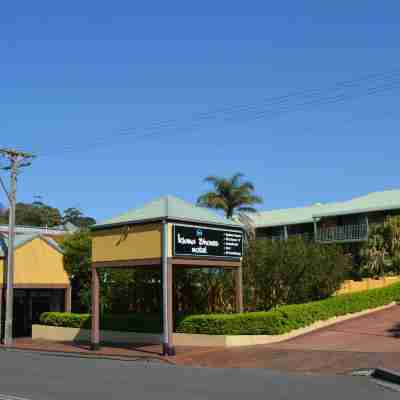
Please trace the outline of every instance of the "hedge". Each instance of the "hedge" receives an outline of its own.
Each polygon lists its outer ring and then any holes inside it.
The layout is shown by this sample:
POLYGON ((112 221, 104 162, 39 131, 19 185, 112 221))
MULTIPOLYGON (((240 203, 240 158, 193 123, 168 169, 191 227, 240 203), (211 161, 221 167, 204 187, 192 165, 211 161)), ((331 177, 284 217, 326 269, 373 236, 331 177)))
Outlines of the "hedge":
MULTIPOLYGON (((158 333, 162 332, 162 319, 161 315, 145 314, 131 314, 127 315, 107 315, 102 318, 100 322, 101 329, 106 330, 145 333, 158 333)), ((89 329, 91 328, 91 318, 90 314, 63 313, 64 312, 45 312, 40 317, 40 323, 43 325, 89 329)))
POLYGON ((400 300, 400 284, 395 284, 384 288, 374 289, 362 292, 337 296, 324 300, 302 304, 282 306, 272 311, 235 314, 196 315, 184 317, 178 325, 177 332, 199 334, 230 335, 275 335, 287 333, 295 329, 305 327, 315 322, 340 316, 386 305, 394 301, 400 300))
MULTIPOLYGON (((287 333, 295 329, 305 327, 315 322, 386 305, 392 302, 400 300, 400 282, 387 287, 357 293, 335 296, 324 300, 301 304, 282 306, 271 311, 236 314, 220 314, 181 316, 176 320, 176 331, 182 333, 224 335, 275 335, 287 333)), ((134 332, 157 333, 162 332, 162 325, 161 316, 145 314, 130 314, 132 315, 106 316, 101 320, 101 329, 134 332)), ((45 325, 90 329, 91 321, 89 314, 81 314, 48 312, 41 315, 40 322, 45 325)))

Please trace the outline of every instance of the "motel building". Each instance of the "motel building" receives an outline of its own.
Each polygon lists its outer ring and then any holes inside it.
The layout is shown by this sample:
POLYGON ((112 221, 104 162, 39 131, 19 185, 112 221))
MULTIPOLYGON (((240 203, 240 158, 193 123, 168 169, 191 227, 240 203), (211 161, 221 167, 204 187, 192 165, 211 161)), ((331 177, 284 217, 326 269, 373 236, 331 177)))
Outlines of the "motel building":
POLYGON ((243 227, 234 221, 221 217, 204 208, 198 207, 172 196, 165 196, 146 205, 96 225, 92 229, 92 320, 91 343, 93 349, 97 349, 101 342, 99 322, 100 305, 99 272, 102 268, 126 268, 157 269, 162 271, 163 311, 163 330, 162 341, 164 354, 171 355, 175 353, 173 338, 173 283, 174 271, 179 268, 223 268, 232 270, 235 278, 236 298, 236 311, 240 313, 243 309, 242 286, 243 227))
MULTIPOLYGON (((64 269, 62 250, 55 240, 39 233, 26 233, 19 230, 15 240, 14 289, 14 310, 13 337, 25 337, 31 335, 32 324, 38 323, 41 313, 49 311, 71 311, 71 289, 69 277, 64 269)), ((6 233, 0 233, 0 303, 3 314, 4 312, 3 302, 5 296, 4 275, 7 258, 8 239, 6 233)))

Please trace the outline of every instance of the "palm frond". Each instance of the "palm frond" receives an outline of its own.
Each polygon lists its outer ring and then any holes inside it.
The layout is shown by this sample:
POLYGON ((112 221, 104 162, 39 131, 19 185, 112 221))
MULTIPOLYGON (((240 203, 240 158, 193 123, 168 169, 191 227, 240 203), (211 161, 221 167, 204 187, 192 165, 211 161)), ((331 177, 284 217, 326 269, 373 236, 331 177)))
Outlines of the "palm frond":
POLYGON ((213 192, 207 192, 199 197, 197 201, 197 205, 204 207, 208 207, 210 208, 226 210, 227 209, 227 205, 224 199, 217 194, 213 192))
POLYGON ((231 186, 236 187, 240 186, 241 182, 241 181, 244 176, 242 173, 235 173, 230 179, 231 186))
POLYGON ((211 176, 207 176, 204 180, 204 182, 208 182, 213 184, 215 187, 218 182, 219 182, 224 178, 221 178, 217 176, 209 175, 211 176))
POLYGON ((224 210, 227 217, 229 218, 233 216, 236 210, 242 210, 250 212, 254 212, 256 210, 251 205, 263 203, 262 197, 254 194, 254 185, 248 181, 243 181, 244 174, 240 173, 236 173, 231 178, 224 178, 212 175, 205 178, 205 181, 210 183, 214 186, 214 191, 207 192, 198 198, 198 205, 211 208, 224 210))

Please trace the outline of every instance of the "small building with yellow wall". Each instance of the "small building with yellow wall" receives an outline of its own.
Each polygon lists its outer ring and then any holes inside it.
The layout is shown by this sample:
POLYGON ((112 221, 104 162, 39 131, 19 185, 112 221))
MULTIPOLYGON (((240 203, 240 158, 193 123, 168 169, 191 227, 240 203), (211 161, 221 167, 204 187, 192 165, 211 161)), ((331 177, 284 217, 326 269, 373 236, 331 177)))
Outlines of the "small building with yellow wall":
MULTIPOLYGON (((17 235, 15 241, 14 293, 14 336, 29 336, 32 324, 38 322, 41 313, 48 311, 70 311, 71 303, 71 289, 69 277, 64 268, 63 253, 59 245, 53 239, 37 234, 32 235, 17 235)), ((4 299, 4 274, 7 261, 7 236, 0 236, 0 299, 4 299)))
POLYGON ((163 317, 163 354, 174 355, 173 330, 173 318, 174 314, 173 293, 174 271, 179 268, 221 268, 233 270, 235 282, 236 304, 236 311, 241 312, 243 308, 242 279, 243 227, 239 224, 215 214, 206 209, 193 205, 173 196, 164 196, 145 205, 92 227, 92 333, 91 340, 93 349, 98 348, 101 342, 99 321, 100 309, 99 270, 106 268, 155 268, 161 270, 163 301, 162 311, 163 317))

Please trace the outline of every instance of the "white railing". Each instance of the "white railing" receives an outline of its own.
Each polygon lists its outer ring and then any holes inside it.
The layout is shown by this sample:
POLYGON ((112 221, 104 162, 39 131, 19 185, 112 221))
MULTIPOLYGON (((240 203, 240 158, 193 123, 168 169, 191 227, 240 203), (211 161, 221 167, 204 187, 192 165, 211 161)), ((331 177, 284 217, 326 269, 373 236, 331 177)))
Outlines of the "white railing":
POLYGON ((350 225, 346 225, 324 228, 318 228, 316 235, 316 241, 321 242, 341 242, 362 241, 368 239, 368 226, 365 222, 360 224, 350 225))

